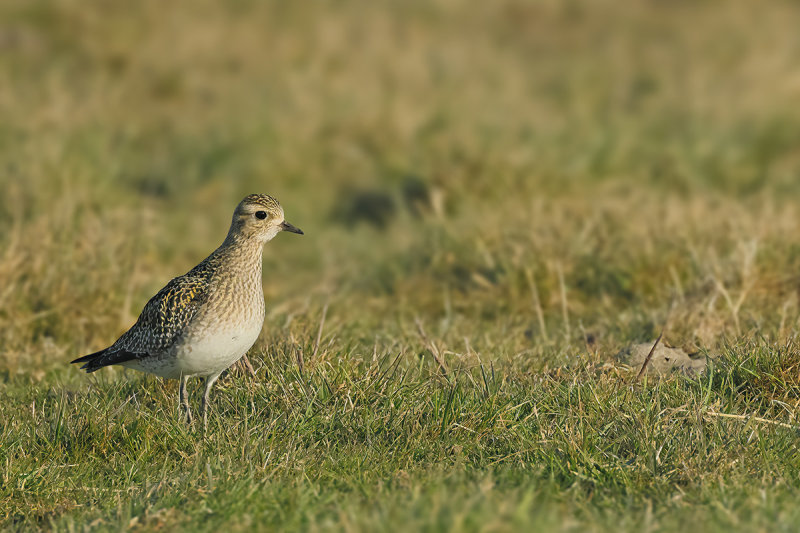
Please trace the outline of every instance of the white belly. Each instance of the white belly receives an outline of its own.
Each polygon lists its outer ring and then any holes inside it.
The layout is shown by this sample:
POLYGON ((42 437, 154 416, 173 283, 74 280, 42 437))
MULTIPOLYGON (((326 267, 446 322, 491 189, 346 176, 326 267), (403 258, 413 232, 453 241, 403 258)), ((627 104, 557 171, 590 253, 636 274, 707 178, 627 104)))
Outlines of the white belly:
POLYGON ((190 376, 207 376, 217 374, 228 368, 246 354, 256 341, 260 333, 263 322, 259 324, 234 331, 220 331, 189 343, 178 351, 175 359, 181 375, 190 376))
POLYGON ((157 375, 169 379, 178 379, 184 376, 192 377, 197 376, 203 377, 216 375, 228 368, 245 355, 257 340, 263 325, 263 320, 258 320, 247 326, 234 329, 221 329, 188 338, 174 349, 172 353, 126 362, 123 366, 157 375))

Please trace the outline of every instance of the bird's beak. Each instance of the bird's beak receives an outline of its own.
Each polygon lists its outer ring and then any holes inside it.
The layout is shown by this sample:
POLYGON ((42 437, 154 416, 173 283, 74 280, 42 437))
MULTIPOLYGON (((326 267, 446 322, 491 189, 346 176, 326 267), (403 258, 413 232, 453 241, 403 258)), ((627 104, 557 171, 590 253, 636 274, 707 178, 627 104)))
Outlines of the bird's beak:
POLYGON ((303 235, 304 233, 302 230, 291 224, 285 221, 281 223, 281 228, 283 231, 287 231, 298 234, 303 235))

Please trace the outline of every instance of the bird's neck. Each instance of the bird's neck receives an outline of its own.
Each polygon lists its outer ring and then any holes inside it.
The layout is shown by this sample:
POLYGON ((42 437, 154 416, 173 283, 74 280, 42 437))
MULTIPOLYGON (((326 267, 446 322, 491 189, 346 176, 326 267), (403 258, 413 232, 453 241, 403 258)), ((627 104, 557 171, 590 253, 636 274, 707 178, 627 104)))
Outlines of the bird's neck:
POLYGON ((230 270, 243 278, 252 278, 253 281, 257 281, 257 286, 261 286, 263 251, 263 243, 256 239, 229 234, 223 243, 213 254, 221 269, 230 270))

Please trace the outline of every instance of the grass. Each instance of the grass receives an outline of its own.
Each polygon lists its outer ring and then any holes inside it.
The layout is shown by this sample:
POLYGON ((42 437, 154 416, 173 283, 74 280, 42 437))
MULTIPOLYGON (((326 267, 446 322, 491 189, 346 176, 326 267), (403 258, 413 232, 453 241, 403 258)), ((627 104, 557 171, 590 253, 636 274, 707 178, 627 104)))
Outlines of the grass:
POLYGON ((553 531, 796 530, 800 469, 796 427, 800 392, 798 272, 800 265, 800 143, 798 10, 794 4, 558 2, 505 0, 478 6, 455 0, 387 2, 194 2, 192 9, 148 0, 132 6, 103 2, 9 0, 0 6, 0 69, 6 81, 0 95, 0 526, 3 530, 382 530, 553 531), (116 368, 85 376, 66 362, 108 344, 130 325, 148 298, 171 277, 187 271, 223 240, 233 205, 248 192, 274 193, 305 237, 278 237, 265 250, 266 326, 250 355, 257 377, 231 372, 215 386, 208 435, 180 423, 176 384, 116 368), (714 359, 702 378, 636 376, 615 355, 630 343, 652 342, 664 328, 666 342, 714 359))

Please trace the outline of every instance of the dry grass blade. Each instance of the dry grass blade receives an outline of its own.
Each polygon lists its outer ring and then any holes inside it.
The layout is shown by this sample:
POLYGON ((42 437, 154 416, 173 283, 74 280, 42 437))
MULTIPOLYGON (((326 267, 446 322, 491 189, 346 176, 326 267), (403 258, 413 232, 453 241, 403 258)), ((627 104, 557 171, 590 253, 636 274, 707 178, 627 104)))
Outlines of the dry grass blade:
POLYGON ((570 327, 566 283, 565 285, 563 266, 561 263, 557 263, 557 271, 559 286, 563 319, 565 331, 564 330, 566 343, 570 341, 571 335, 571 329, 570 327))
POLYGON ((443 376, 447 378, 449 373, 447 368, 441 356, 441 354, 437 346, 431 340, 426 333, 420 319, 415 317, 415 322, 420 336, 425 346, 431 354, 438 366, 443 376))
POLYGON ((328 303, 326 303, 323 308, 319 326, 311 358, 312 360, 315 359, 319 349, 325 321, 328 308, 328 303))
POLYGON ((663 330, 654 343, 653 346, 644 361, 641 368, 636 377, 634 381, 639 381, 644 374, 647 368, 648 364, 649 364, 656 349, 663 336, 663 330))
POLYGON ((752 420, 762 423, 790 429, 800 430, 800 426, 772 420, 750 415, 740 415, 724 413, 720 413, 715 411, 706 411, 705 414, 712 417, 725 418, 745 421, 746 422, 752 420))
POLYGON ((256 373, 247 355, 246 354, 237 362, 236 366, 239 371, 244 371, 252 377, 256 377, 256 373))
POLYGON ((531 292, 533 303, 542 337, 546 343, 549 343, 549 338, 546 327, 538 289, 532 272, 530 268, 525 268, 525 275, 531 292))

